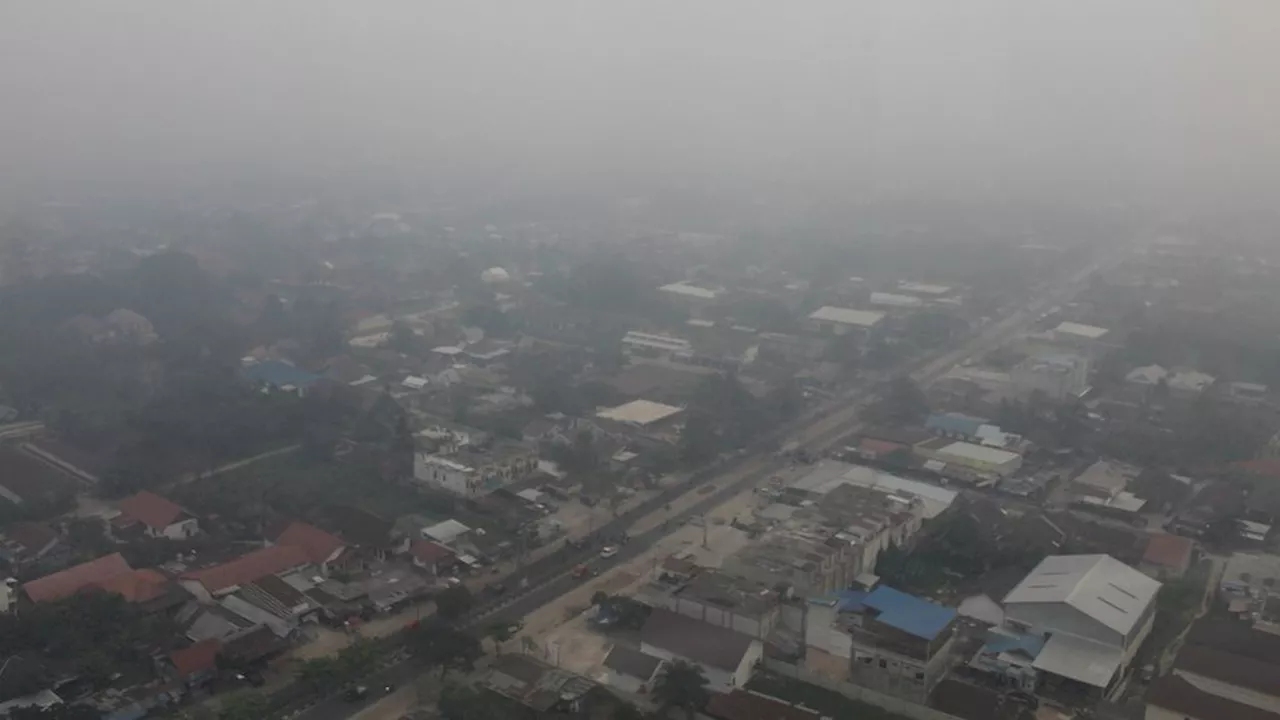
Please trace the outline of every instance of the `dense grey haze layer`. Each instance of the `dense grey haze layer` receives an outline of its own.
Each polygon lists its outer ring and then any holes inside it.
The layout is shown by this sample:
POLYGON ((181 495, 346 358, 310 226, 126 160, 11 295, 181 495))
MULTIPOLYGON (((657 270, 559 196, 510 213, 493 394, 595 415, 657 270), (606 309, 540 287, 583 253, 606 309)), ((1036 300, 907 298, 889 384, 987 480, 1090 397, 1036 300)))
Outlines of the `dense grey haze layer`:
POLYGON ((406 173, 513 176, 669 173, 808 184, 845 183, 855 192, 957 194, 1061 193, 1123 198, 1135 194, 1265 197, 1280 176, 1280 52, 1271 37, 1280 20, 1280 3, 1268 0, 363 0, 61 0, 0 5, 0 161, 3 190, 58 194, 73 186, 144 189, 221 175, 308 176, 387 168, 406 173))

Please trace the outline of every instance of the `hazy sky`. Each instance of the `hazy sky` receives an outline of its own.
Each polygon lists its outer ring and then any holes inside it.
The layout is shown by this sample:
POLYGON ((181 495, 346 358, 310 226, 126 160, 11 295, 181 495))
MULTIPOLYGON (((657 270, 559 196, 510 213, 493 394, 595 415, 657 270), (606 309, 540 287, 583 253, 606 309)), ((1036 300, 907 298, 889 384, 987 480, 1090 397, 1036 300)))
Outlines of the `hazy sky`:
POLYGON ((892 187, 964 192, 986 188, 1170 188, 1182 191, 1235 192, 1280 179, 1280 48, 1271 38, 1280 16, 1275 0, 405 0, 62 0, 0 4, 0 160, 6 188, 37 187, 50 193, 74 178, 162 185, 216 173, 307 173, 382 163, 428 174, 482 168, 490 172, 589 171, 867 179, 892 187))

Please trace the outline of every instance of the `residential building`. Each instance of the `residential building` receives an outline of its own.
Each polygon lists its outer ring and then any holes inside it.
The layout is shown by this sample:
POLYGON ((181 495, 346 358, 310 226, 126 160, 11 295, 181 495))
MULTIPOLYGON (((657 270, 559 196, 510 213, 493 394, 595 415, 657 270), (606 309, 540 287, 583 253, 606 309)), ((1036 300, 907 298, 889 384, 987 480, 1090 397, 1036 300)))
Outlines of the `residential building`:
POLYGON ((1164 581, 1181 578, 1190 567, 1195 553, 1194 541, 1186 537, 1164 533, 1158 533, 1150 536, 1139 569, 1153 579, 1164 581))
POLYGON ((1055 342, 1091 350, 1097 349, 1105 340, 1110 333, 1109 329, 1068 321, 1061 323, 1052 330, 1050 334, 1055 342))
POLYGON ((935 413, 926 420, 925 428, 936 435, 995 448, 1010 449, 1021 443, 1021 436, 1003 431, 999 426, 992 424, 985 419, 959 413, 935 413))
POLYGON ((1034 355, 1015 366, 1010 373, 1010 381, 1020 394, 1028 396, 1038 391, 1055 401, 1064 401, 1082 398, 1091 389, 1089 383, 1090 361, 1086 355, 1063 353, 1034 355))
POLYGON ((824 490, 812 504, 792 505, 780 503, 768 508, 760 514, 773 527, 741 550, 725 558, 722 565, 725 572, 753 580, 766 587, 785 587, 800 595, 819 595, 850 586, 862 576, 872 573, 879 552, 891 544, 902 545, 918 532, 927 514, 926 504, 920 497, 851 483, 842 482, 824 490))
POLYGON ((641 357, 658 358, 669 358, 679 353, 692 351, 692 345, 688 340, 659 334, 648 333, 637 331, 628 331, 621 341, 624 353, 641 357))
POLYGON ((499 714, 516 717, 610 718, 620 702, 617 697, 589 679, 522 654, 504 654, 493 662, 476 683, 478 689, 492 694, 508 705, 499 714))
POLYGON ((931 461, 941 464, 939 471, 948 475, 947 468, 952 469, 951 476, 959 478, 970 476, 976 480, 1005 478, 1010 476, 1022 467, 1022 454, 1001 449, 941 437, 915 445, 914 454, 926 461, 931 461))
POLYGON ((661 608, 702 623, 731 630, 745 636, 762 640, 767 638, 778 622, 780 611, 780 596, 776 589, 753 580, 725 572, 707 570, 669 584, 651 583, 637 592, 637 598, 656 608, 661 608))
POLYGON ((487 448, 475 448, 465 447, 454 453, 436 454, 421 452, 415 454, 415 479, 420 482, 443 489, 463 497, 476 498, 529 476, 537 470, 538 454, 536 447, 522 443, 497 443, 487 448))
POLYGON ((659 675, 664 663, 661 659, 638 650, 622 645, 614 645, 604 660, 601 681, 613 688, 629 694, 642 694, 652 691, 653 684, 659 675))
POLYGON ((423 539, 412 540, 409 549, 409 555, 414 566, 423 570, 432 578, 437 578, 451 575, 459 562, 457 554, 451 549, 440 543, 423 539))
POLYGON ((911 295, 880 292, 870 292, 869 303, 873 306, 887 308, 891 310, 902 310, 917 309, 923 307, 925 303, 921 298, 911 295))
POLYGON ((148 537, 178 540, 192 537, 199 532, 198 519, 170 500, 149 491, 143 491, 118 502, 118 508, 121 513, 111 520, 112 534, 127 534, 138 529, 148 537))
POLYGON ((803 363, 817 360, 823 356, 826 348, 825 344, 822 340, 809 337, 768 332, 758 334, 758 352, 762 357, 774 358, 793 363, 803 363))
POLYGON ((132 572, 132 568, 120 553, 113 553, 25 583, 21 587, 22 596, 32 603, 53 602, 67 598, 87 588, 95 586, 114 577, 132 572))
POLYGON ((9 446, 0 446, 0 466, 5 470, 0 476, 0 498, 14 505, 42 507, 61 502, 83 488, 79 478, 54 466, 41 456, 27 451, 28 444, 20 449, 9 446))
POLYGON ((0 558, 10 567, 10 572, 16 574, 31 568, 41 568, 47 570, 53 570, 64 566, 70 553, 69 547, 57 530, 45 523, 24 522, 15 524, 0 534, 0 558))
POLYGON ((1228 560, 1220 579, 1219 592, 1232 612, 1249 617, 1261 615, 1272 597, 1280 596, 1280 556, 1267 553, 1235 552, 1228 560))
POLYGON ((273 540, 274 545, 296 547, 304 551, 309 562, 317 567, 323 576, 328 576, 332 570, 343 570, 342 557, 347 549, 341 539, 308 523, 295 521, 288 524, 273 540))
POLYGON ((708 624, 661 608, 654 608, 641 631, 641 650, 646 654, 670 662, 681 660, 699 666, 708 680, 709 688, 715 692, 726 692, 746 685, 763 656, 763 644, 760 640, 726 628, 708 624))
POLYGON ((879 327, 885 317, 884 312, 859 310, 829 306, 824 306, 808 316, 808 322, 810 330, 823 335, 833 336, 853 333, 866 334, 879 327))
POLYGON ((1035 692, 1039 682, 1039 672, 1035 667, 1035 661, 1044 647, 1045 640, 1042 636, 1010 631, 998 625, 988 628, 981 647, 969 662, 971 667, 999 678, 1002 685, 1026 692, 1035 692))
POLYGON ((1136 368, 1126 375, 1126 382, 1137 387, 1147 389, 1148 394, 1162 386, 1166 388, 1170 397, 1180 399, 1190 399, 1198 396, 1214 384, 1216 378, 1203 372, 1187 369, 1168 370, 1158 364, 1136 368))
POLYGON ((953 638, 957 616, 955 609, 946 608, 882 585, 860 598, 848 598, 836 625, 850 634, 852 651, 850 675, 853 682, 897 697, 923 703, 935 685, 945 676, 950 664, 949 648, 953 638))
POLYGON ((1080 499, 1088 497, 1109 501, 1119 496, 1139 473, 1139 469, 1112 461, 1098 460, 1071 481, 1070 491, 1072 495, 1080 499))
POLYGON ((698 286, 685 281, 681 281, 659 287, 658 290, 672 297, 694 303, 708 303, 713 302, 722 295, 723 290, 716 288, 707 288, 698 286))
POLYGON ((1060 555, 1046 558, 1014 588, 1004 600, 1006 618, 1004 629, 1014 636, 1027 635, 1042 637, 1045 641, 1032 666, 1045 682, 1095 697, 1107 697, 1150 631, 1155 613, 1155 599, 1160 583, 1106 555, 1060 555))
POLYGON ((203 603, 210 603, 237 590, 242 586, 269 576, 278 575, 308 567, 311 563, 307 551, 295 546, 276 545, 253 551, 230 561, 216 565, 183 573, 179 581, 191 594, 203 603))
POLYGON ((1269 389, 1267 385, 1255 383, 1235 381, 1229 384, 1227 391, 1227 397, 1234 402, 1248 406, 1260 405, 1267 402, 1269 395, 1269 389))

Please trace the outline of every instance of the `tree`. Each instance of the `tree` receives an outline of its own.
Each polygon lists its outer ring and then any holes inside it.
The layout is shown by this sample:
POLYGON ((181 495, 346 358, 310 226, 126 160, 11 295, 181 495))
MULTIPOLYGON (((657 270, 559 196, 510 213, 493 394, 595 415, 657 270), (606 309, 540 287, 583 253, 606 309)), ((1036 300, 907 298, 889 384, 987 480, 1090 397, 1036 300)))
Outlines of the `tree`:
POLYGON ((337 658, 337 668, 342 680, 347 680, 362 677, 368 674, 376 667, 379 657, 378 647, 371 641, 362 637, 357 637, 352 643, 339 651, 337 658))
POLYGON ((916 424, 922 421, 929 412, 928 400, 921 389, 909 375, 901 375, 893 379, 882 397, 871 409, 871 413, 877 420, 908 424, 916 424))
POLYGON ((612 720, 645 720, 646 716, 641 710, 634 705, 629 703, 622 703, 614 709, 612 720))
POLYGON ((444 622, 452 623, 466 615, 473 606, 473 597, 469 589, 464 585, 459 584, 445 589, 436 595, 436 616, 444 622))
POLYGON ((485 690, 480 690, 467 686, 450 683, 443 688, 437 703, 440 713, 449 720, 510 720, 513 708, 503 701, 501 697, 485 690))
POLYGON ((409 639, 409 647, 414 656, 429 667, 439 667, 442 680, 450 669, 472 670, 475 661, 483 655, 479 640, 475 636, 441 623, 432 623, 415 629, 409 639))
POLYGON ((656 682, 654 688, 654 696, 660 703, 664 710, 672 708, 683 709, 691 720, 695 717, 696 712, 710 700, 708 681, 700 667, 678 660, 667 666, 656 682))
POLYGON ((509 622, 505 621, 499 621, 490 625, 485 634, 492 639, 494 645, 495 655, 501 655, 502 644, 514 637, 517 631, 516 626, 509 622))
POLYGON ((331 689, 344 681, 337 660, 330 657, 320 657, 304 661, 298 668, 297 680, 317 694, 331 689))
POLYGON ((243 691, 224 697, 221 702, 221 708, 218 715, 219 720, 260 720, 268 715, 269 705, 267 699, 260 693, 253 691, 243 691))

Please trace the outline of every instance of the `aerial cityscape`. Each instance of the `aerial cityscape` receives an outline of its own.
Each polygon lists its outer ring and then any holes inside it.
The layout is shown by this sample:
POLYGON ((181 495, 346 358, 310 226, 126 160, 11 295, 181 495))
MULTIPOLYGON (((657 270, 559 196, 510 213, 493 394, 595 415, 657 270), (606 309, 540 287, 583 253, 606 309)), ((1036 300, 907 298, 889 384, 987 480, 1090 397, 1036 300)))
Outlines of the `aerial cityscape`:
POLYGON ((0 9, 0 98, 0 418, 0 718, 22 720, 1280 720, 1280 374, 1280 90, 1262 31, 1280 10, 1253 0, 1137 0, 1050 9, 1007 0, 787 4, 559 3, 170 3, 130 0, 98 8, 53 3, 0 9))

